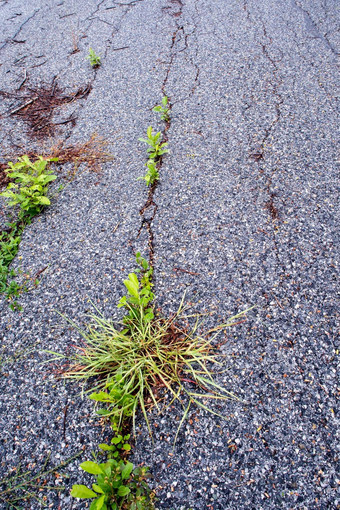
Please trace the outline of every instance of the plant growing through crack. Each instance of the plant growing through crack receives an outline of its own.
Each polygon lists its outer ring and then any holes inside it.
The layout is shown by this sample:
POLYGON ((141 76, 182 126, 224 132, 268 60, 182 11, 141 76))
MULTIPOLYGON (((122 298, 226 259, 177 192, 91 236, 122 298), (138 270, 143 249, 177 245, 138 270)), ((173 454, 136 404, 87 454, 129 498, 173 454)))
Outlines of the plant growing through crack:
POLYGON ((170 117, 169 115, 170 109, 168 105, 168 98, 165 94, 162 99, 161 105, 158 105, 153 108, 153 111, 161 114, 161 120, 162 120, 167 123, 170 121, 170 117))
POLYGON ((101 57, 95 53, 95 52, 90 46, 89 51, 89 53, 86 58, 90 61, 90 65, 94 68, 96 68, 100 66, 101 64, 101 57))
POLYGON ((95 476, 97 482, 92 484, 91 489, 84 485, 73 485, 71 495, 76 498, 89 499, 93 499, 89 510, 154 510, 154 492, 148 487, 147 480, 150 476, 147 467, 134 467, 133 464, 126 459, 126 452, 130 450, 130 445, 124 441, 129 440, 129 435, 126 436, 118 435, 111 440, 111 445, 102 444, 98 446, 104 451, 108 452, 108 460, 102 463, 98 462, 94 454, 94 461, 86 461, 79 465, 84 471, 95 476))
POLYGON ((137 253, 138 272, 130 273, 128 279, 124 281, 128 294, 120 299, 119 306, 125 308, 126 314, 122 321, 116 325, 102 315, 91 315, 92 322, 86 331, 78 329, 87 344, 74 356, 74 362, 64 377, 80 380, 88 380, 95 376, 98 381, 89 389, 91 399, 105 405, 97 412, 101 415, 109 417, 115 426, 119 428, 127 421, 131 420, 134 433, 137 412, 141 409, 151 436, 152 432, 147 412, 154 406, 160 412, 176 400, 184 408, 175 439, 193 403, 212 413, 221 416, 204 400, 221 401, 236 397, 215 382, 211 366, 219 363, 212 349, 210 334, 215 331, 216 335, 242 313, 234 317, 227 323, 207 332, 206 336, 200 335, 198 320, 192 328, 179 325, 184 306, 184 297, 177 313, 167 319, 156 315, 152 302, 154 298, 150 281, 152 270, 146 260, 137 253), (171 396, 167 405, 161 405, 165 392, 171 396), (183 396, 186 401, 185 406, 182 401, 183 396), (190 387, 184 384, 189 381, 190 387))
POLYGON ((145 175, 141 177, 138 178, 138 180, 145 180, 147 186, 152 186, 155 182, 159 180, 159 171, 154 160, 153 159, 149 159, 146 164, 146 165, 148 169, 145 175))
POLYGON ((153 134, 152 126, 149 126, 147 130, 147 139, 139 138, 139 140, 148 144, 149 146, 147 150, 149 158, 153 160, 157 160, 164 154, 169 152, 169 150, 165 148, 169 144, 166 142, 161 142, 161 132, 157 132, 156 134, 153 134))

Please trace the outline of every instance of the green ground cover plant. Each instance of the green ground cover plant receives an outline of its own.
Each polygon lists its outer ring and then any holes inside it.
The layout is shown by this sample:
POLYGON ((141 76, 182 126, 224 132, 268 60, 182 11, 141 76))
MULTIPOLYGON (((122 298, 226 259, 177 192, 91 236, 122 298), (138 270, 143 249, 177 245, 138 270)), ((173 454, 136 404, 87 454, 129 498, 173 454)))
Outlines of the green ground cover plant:
POLYGON ((94 455, 94 461, 86 461, 79 465, 84 471, 95 476, 97 482, 92 484, 91 489, 84 485, 73 485, 71 495, 76 498, 88 499, 92 499, 90 510, 150 510, 154 509, 154 494, 148 486, 147 480, 150 476, 147 467, 134 467, 132 463, 125 458, 126 452, 130 450, 130 445, 125 442, 130 436, 126 436, 118 435, 112 439, 110 445, 103 444, 99 445, 102 451, 108 452, 108 458, 106 462, 99 462, 94 455))
POLYGON ((48 170, 49 163, 58 161, 58 158, 44 158, 39 155, 34 162, 30 160, 28 156, 26 155, 18 158, 17 163, 9 162, 8 167, 5 171, 11 181, 0 195, 7 199, 8 206, 19 209, 16 220, 6 224, 2 232, 0 232, 0 293, 2 293, 11 301, 10 306, 13 310, 21 308, 16 299, 23 288, 10 278, 17 276, 15 271, 10 269, 10 264, 17 254, 24 229, 31 221, 34 216, 40 213, 45 206, 50 205, 50 201, 47 196, 49 183, 53 181, 58 177, 48 170))
POLYGON ((19 204, 20 210, 19 218, 23 220, 31 218, 40 213, 43 207, 50 205, 50 201, 47 196, 48 184, 58 177, 46 168, 51 161, 58 162, 58 158, 45 159, 39 155, 35 162, 31 162, 26 154, 18 159, 18 163, 9 162, 6 172, 13 182, 10 182, 4 192, 0 193, 0 195, 8 199, 8 207, 14 207, 19 204))

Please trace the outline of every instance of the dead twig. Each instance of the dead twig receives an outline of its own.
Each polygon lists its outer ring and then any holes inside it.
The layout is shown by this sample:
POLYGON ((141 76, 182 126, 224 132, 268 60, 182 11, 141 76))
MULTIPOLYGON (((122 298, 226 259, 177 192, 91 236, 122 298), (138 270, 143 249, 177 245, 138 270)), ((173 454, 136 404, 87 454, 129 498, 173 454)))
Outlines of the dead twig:
POLYGON ((8 114, 12 115, 18 112, 31 104, 35 101, 39 99, 39 97, 37 96, 28 101, 24 104, 12 111, 8 114))
POLYGON ((179 271, 192 275, 200 275, 200 273, 189 271, 188 270, 176 267, 174 267, 173 270, 178 271, 179 271))

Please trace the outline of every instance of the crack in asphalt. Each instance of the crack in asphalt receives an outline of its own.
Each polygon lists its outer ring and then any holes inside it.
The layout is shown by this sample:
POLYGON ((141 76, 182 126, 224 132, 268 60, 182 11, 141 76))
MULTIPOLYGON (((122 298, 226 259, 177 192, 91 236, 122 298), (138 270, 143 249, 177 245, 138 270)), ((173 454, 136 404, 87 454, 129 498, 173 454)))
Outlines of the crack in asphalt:
POLYGON ((272 39, 268 34, 263 20, 257 20, 255 16, 250 13, 247 0, 245 0, 243 6, 248 21, 255 25, 256 21, 259 21, 262 29, 264 40, 269 42, 258 41, 258 43, 264 56, 271 65, 273 79, 271 83, 273 90, 275 117, 267 128, 265 128, 264 135, 260 143, 258 152, 255 159, 260 174, 262 175, 265 182, 264 187, 268 197, 265 207, 271 217, 272 231, 271 235, 275 250, 276 261, 285 275, 286 269, 279 256, 279 250, 275 234, 276 228, 276 224, 279 220, 280 216, 275 202, 276 194, 273 189, 273 185, 272 180, 276 170, 275 168, 271 169, 270 175, 266 175, 264 167, 262 163, 266 149, 266 144, 275 127, 279 122, 281 118, 281 107, 284 101, 278 89, 282 85, 282 81, 276 61, 271 56, 268 48, 272 43, 272 39))
MULTIPOLYGON (((313 30, 315 32, 315 36, 320 39, 324 41, 324 42, 328 48, 335 56, 339 56, 339 52, 337 51, 329 40, 328 36, 328 32, 321 33, 319 28, 317 24, 313 19, 311 15, 308 10, 303 7, 296 0, 292 0, 294 6, 305 16, 306 24, 310 26, 313 30)), ((327 12, 323 4, 321 4, 325 12, 327 17, 327 12)))
MULTIPOLYGON (((108 22, 99 18, 96 14, 101 11, 101 7, 107 0, 100 0, 95 9, 84 21, 90 21, 85 31, 88 31, 92 24, 94 20, 98 20, 106 23, 114 27, 109 38, 106 40, 104 53, 103 58, 105 59, 112 45, 114 37, 119 31, 122 25, 124 19, 131 10, 136 4, 145 1, 143 0, 135 0, 130 3, 116 3, 115 5, 118 7, 125 7, 124 11, 115 24, 108 22)), ((93 68, 93 76, 89 82, 92 91, 100 68, 97 68, 93 68)), ((72 133, 72 128, 69 132, 64 135, 64 141, 67 141, 71 137, 72 133)), ((112 51, 122 50, 129 47, 125 46, 121 48, 113 48, 112 51)), ((78 112, 84 107, 85 103, 79 103, 78 112)))
MULTIPOLYGON (((176 28, 173 33, 170 46, 170 55, 161 89, 163 96, 167 95, 166 92, 166 88, 170 73, 176 56, 187 48, 187 42, 188 34, 185 34, 183 26, 179 22, 180 18, 182 17, 184 4, 181 0, 170 0, 172 6, 167 6, 171 9, 175 3, 179 9, 176 13, 176 28), (185 46, 180 50, 176 50, 175 48, 180 32, 184 36, 185 46)), ((154 199, 154 194, 160 181, 156 181, 149 189, 147 199, 145 203, 140 210, 141 220, 141 225, 137 235, 137 239, 144 228, 146 229, 148 238, 149 263, 154 271, 154 256, 155 252, 154 243, 154 235, 152 227, 152 224, 157 212, 158 207, 154 199), (151 214, 146 214, 151 211, 151 214)), ((171 115, 169 121, 165 123, 165 126, 163 132, 162 142, 168 142, 168 131, 171 126, 171 115)), ((157 164, 158 171, 160 172, 163 161, 163 156, 161 156, 157 164)), ((171 102, 169 99, 168 107, 171 112, 171 102)))
POLYGON ((33 18, 34 18, 36 14, 40 11, 40 9, 36 9, 31 16, 30 16, 20 25, 18 29, 12 37, 8 38, 4 41, 0 47, 0 51, 10 43, 15 40, 15 39, 19 34, 24 26, 33 18))

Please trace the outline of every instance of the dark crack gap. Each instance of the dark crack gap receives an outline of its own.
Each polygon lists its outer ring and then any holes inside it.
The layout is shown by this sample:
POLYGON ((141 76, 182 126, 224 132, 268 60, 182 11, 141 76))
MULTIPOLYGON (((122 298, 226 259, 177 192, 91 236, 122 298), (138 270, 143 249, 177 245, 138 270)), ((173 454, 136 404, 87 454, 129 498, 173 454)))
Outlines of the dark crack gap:
POLYGON ((35 16, 40 10, 41 9, 36 9, 31 16, 30 16, 20 25, 18 29, 12 37, 8 38, 4 41, 0 47, 0 51, 10 43, 15 41, 16 38, 19 34, 23 28, 31 19, 35 17, 35 16))
POLYGON ((259 174, 263 176, 264 182, 264 189, 268 197, 265 203, 265 207, 270 217, 272 228, 271 236, 275 251, 275 255, 278 265, 285 276, 286 269, 279 256, 279 251, 276 236, 275 237, 277 224, 280 220, 280 216, 277 204, 277 196, 273 189, 273 185, 272 180, 275 173, 276 169, 272 169, 268 176, 265 172, 263 161, 265 159, 266 147, 266 143, 274 129, 281 119, 281 107, 284 101, 279 91, 282 81, 277 63, 271 56, 269 52, 269 47, 272 43, 272 39, 268 34, 263 20, 257 20, 255 16, 250 13, 247 0, 244 0, 243 8, 245 12, 247 20, 254 25, 258 21, 262 28, 263 37, 264 41, 259 41, 258 43, 261 49, 263 55, 270 64, 272 71, 272 79, 271 84, 273 88, 273 101, 275 112, 275 117, 267 128, 265 128, 263 137, 259 145, 259 149, 251 156, 257 164, 258 168, 259 174))
POLYGON ((324 43, 332 53, 332 54, 339 57, 339 53, 330 42, 328 37, 328 33, 321 33, 316 23, 313 19, 308 10, 303 8, 296 0, 292 0, 293 6, 295 6, 298 11, 304 16, 306 22, 306 26, 310 28, 314 33, 316 37, 324 42, 324 43))
MULTIPOLYGON (((156 181, 149 189, 147 199, 145 203, 140 210, 141 221, 141 225, 137 235, 137 239, 145 227, 148 237, 148 255, 150 267, 155 271, 154 262, 154 256, 155 252, 154 245, 154 235, 152 227, 152 224, 157 212, 158 207, 154 199, 155 192, 160 182, 156 181)), ((167 95, 166 88, 170 73, 176 56, 180 51, 184 51, 187 47, 187 41, 188 35, 184 33, 184 28, 180 23, 180 18, 182 17, 184 4, 181 0, 170 0, 171 5, 169 7, 171 8, 175 5, 178 9, 176 17, 176 28, 172 35, 170 47, 170 55, 161 89, 163 96, 167 95), (175 47, 179 32, 183 34, 185 43, 184 49, 176 51, 175 47)), ((171 110, 172 106, 171 101, 168 97, 168 107, 170 112, 169 121, 165 123, 162 139, 162 143, 167 142, 169 138, 168 133, 171 126, 171 110)), ((163 156, 161 156, 157 163, 157 167, 161 177, 161 169, 163 162, 163 156)))

